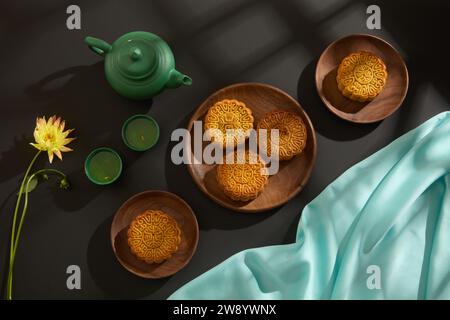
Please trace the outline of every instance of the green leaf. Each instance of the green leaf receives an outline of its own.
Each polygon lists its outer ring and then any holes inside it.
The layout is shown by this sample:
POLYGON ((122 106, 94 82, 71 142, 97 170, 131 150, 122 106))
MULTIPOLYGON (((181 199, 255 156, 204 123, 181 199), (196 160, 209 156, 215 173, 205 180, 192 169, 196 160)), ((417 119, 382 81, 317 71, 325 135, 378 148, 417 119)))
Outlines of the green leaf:
POLYGON ((22 193, 29 193, 31 192, 37 187, 38 183, 38 179, 36 176, 27 182, 29 183, 24 186, 24 189, 22 193), (27 187, 28 184, 28 189, 27 187))

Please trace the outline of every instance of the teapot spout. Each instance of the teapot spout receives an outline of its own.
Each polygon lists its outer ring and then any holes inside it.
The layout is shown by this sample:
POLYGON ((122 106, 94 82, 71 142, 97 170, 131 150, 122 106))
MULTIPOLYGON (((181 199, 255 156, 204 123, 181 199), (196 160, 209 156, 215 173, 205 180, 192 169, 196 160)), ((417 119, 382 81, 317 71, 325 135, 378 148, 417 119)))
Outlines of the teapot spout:
POLYGON ((185 75, 174 69, 170 73, 169 79, 166 85, 166 87, 171 88, 176 88, 182 85, 190 86, 192 84, 192 80, 189 76, 185 75))

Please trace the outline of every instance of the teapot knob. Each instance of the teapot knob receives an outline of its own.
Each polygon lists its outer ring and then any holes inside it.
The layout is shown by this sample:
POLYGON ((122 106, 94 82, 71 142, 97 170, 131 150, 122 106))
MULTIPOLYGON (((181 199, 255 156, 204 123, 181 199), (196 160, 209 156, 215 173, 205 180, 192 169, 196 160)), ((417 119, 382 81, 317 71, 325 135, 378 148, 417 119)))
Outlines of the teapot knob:
POLYGON ((132 47, 131 54, 131 59, 135 61, 140 60, 142 57, 142 52, 139 48, 135 47, 133 49, 132 47))

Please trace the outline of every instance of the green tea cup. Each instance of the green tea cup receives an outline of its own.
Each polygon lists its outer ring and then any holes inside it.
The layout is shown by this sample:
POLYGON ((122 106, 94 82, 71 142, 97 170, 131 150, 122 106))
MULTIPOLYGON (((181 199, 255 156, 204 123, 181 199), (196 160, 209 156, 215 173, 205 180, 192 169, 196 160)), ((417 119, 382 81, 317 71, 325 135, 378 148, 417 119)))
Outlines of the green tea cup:
POLYGON ((94 149, 87 157, 85 161, 85 173, 89 180, 95 184, 100 185, 107 185, 112 183, 118 179, 121 174, 122 170, 122 162, 121 158, 117 152, 110 148, 104 147, 99 147, 101 148, 94 149))
POLYGON ((142 114, 138 114, 133 116, 126 120, 122 127, 122 139, 126 146, 135 151, 145 151, 153 147, 157 142, 159 138, 159 127, 155 119, 147 115, 142 114))

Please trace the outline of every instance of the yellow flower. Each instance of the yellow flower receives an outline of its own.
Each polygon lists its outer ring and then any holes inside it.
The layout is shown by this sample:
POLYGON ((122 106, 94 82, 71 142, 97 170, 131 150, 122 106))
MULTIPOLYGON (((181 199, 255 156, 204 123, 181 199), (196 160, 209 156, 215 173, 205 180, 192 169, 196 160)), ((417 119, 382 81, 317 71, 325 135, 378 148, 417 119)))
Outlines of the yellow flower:
POLYGON ((68 135, 74 130, 72 129, 64 131, 65 125, 65 121, 61 121, 61 117, 52 116, 46 121, 45 117, 37 118, 36 123, 36 127, 34 131, 35 142, 30 144, 39 150, 48 152, 49 162, 52 163, 54 154, 62 161, 62 152, 67 152, 73 150, 65 146, 76 138, 68 138, 68 135))

